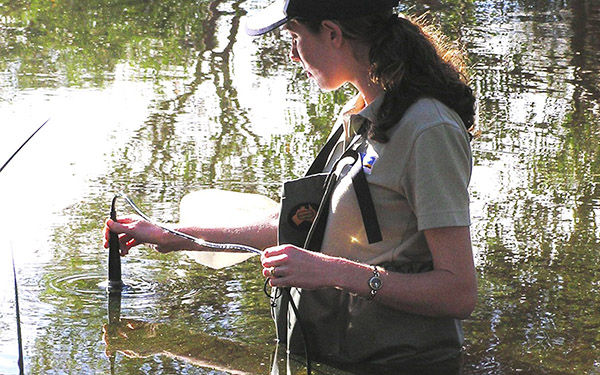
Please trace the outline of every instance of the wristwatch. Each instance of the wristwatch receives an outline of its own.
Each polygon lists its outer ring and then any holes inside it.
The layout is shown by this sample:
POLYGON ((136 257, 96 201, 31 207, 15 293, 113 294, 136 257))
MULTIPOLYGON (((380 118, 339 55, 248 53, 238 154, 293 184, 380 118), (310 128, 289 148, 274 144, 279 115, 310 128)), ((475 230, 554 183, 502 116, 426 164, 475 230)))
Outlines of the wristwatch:
POLYGON ((378 266, 373 266, 373 275, 369 278, 368 283, 369 286, 371 290, 369 295, 366 300, 371 300, 375 297, 377 293, 382 287, 382 282, 379 271, 377 267, 378 266))

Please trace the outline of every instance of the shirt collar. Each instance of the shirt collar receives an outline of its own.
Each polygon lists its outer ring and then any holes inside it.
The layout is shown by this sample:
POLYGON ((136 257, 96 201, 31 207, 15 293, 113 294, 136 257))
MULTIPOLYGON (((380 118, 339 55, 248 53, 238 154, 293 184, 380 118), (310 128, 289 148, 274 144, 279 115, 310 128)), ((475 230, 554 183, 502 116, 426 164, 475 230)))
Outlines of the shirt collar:
POLYGON ((372 123, 376 122, 378 112, 383 102, 385 94, 381 93, 368 105, 363 107, 363 108, 358 114, 372 123))
POLYGON ((346 139, 350 139, 357 134, 366 121, 373 123, 376 121, 378 111, 383 101, 384 93, 381 93, 367 106, 361 94, 357 95, 348 107, 350 107, 343 112, 344 127, 346 139))

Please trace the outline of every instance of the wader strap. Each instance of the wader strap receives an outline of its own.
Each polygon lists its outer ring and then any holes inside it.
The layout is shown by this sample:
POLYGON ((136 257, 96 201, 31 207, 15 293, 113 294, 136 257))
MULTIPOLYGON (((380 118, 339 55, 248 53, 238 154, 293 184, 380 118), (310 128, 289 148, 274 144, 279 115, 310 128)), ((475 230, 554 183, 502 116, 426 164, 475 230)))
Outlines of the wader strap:
POLYGON ((309 168, 305 175, 307 176, 323 172, 323 170, 331 153, 333 150, 343 132, 343 124, 338 127, 338 128, 330 138, 319 152, 317 156, 309 168))
POLYGON ((382 241, 382 236, 370 190, 366 178, 362 165, 362 161, 360 156, 357 157, 361 162, 356 162, 350 172, 353 186, 361 213, 363 223, 369 244, 371 244, 382 241))
POLYGON ((334 172, 335 168, 334 168, 327 178, 325 185, 326 186, 325 191, 315 218, 313 224, 308 232, 304 247, 306 249, 314 251, 320 251, 325 231, 329 210, 331 194, 337 181, 337 177, 334 172))
MULTIPOLYGON (((369 244, 371 244, 382 241, 382 235, 371 194, 362 165, 362 161, 361 157, 356 150, 351 148, 346 151, 338 160, 338 162, 346 157, 352 157, 354 162, 348 175, 352 180, 353 185, 361 213, 363 223, 369 244)), ((336 164, 327 178, 325 191, 313 224, 308 233, 304 248, 314 251, 320 251, 325 231, 330 204, 331 195, 337 181, 337 177, 334 173, 336 169, 337 163, 336 164)))

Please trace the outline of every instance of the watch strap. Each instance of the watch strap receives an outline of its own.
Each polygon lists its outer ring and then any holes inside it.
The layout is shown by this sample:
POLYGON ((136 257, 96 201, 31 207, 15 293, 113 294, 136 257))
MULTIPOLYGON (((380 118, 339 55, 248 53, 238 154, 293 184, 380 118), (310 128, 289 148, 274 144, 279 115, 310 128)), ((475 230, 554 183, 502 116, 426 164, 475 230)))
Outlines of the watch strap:
POLYGON ((375 297, 377 293, 382 286, 381 274, 380 273, 377 266, 373 266, 373 275, 369 278, 368 283, 370 290, 370 292, 368 296, 367 295, 367 300, 373 300, 375 297))

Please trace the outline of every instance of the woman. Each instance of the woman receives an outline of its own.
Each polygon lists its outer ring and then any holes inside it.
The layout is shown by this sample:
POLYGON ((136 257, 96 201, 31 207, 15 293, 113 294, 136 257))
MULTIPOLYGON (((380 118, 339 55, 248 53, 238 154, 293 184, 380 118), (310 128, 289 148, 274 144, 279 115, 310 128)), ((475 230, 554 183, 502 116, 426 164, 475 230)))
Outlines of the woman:
MULTIPOLYGON (((273 287, 291 287, 291 296, 298 308, 298 316, 287 313, 287 299, 278 300, 275 313, 279 339, 287 344, 290 351, 302 353, 300 319, 310 353, 320 360, 352 367, 359 363, 374 371, 389 365, 427 368, 459 356, 463 340, 460 320, 470 315, 476 302, 476 281, 471 249, 468 186, 471 170, 470 129, 474 121, 474 97, 458 70, 451 62, 443 60, 448 57, 418 25, 393 13, 397 0, 279 0, 246 23, 249 35, 260 35, 281 26, 292 37, 291 60, 301 64, 309 77, 325 90, 333 90, 349 82, 359 93, 344 109, 328 142, 304 177, 284 184, 281 213, 269 219, 234 228, 181 228, 187 232, 214 242, 239 242, 266 249, 262 257, 263 273, 273 287)), ((189 244, 144 221, 124 219, 118 222, 108 221, 107 227, 120 234, 122 254, 140 243, 153 243, 162 252, 191 248, 189 244)))

